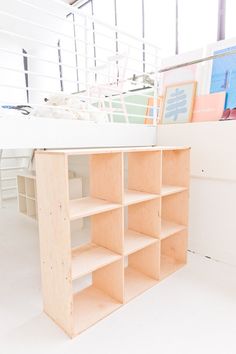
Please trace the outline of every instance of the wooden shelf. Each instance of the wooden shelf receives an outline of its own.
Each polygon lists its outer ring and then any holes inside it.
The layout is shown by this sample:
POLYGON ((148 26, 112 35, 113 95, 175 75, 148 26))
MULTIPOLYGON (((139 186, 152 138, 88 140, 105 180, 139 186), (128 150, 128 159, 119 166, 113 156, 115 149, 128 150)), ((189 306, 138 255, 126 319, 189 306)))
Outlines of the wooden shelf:
POLYGON ((171 274, 177 270, 185 264, 187 260, 187 230, 186 228, 162 240, 161 241, 161 250, 160 273, 160 277, 161 279, 171 274))
POLYGON ((101 199, 89 197, 85 197, 80 199, 70 200, 69 204, 69 208, 70 220, 73 220, 93 215, 111 210, 119 208, 121 206, 118 204, 109 202, 101 199))
POLYGON ((108 295, 103 291, 93 286, 91 286, 74 295, 74 321, 75 325, 74 332, 74 336, 80 333, 108 315, 120 307, 122 303, 120 303, 108 295))
POLYGON ((177 193, 184 191, 188 190, 187 189, 186 187, 175 186, 169 185, 163 185, 161 191, 161 195, 164 196, 165 196, 177 193))
POLYGON ((158 281, 150 277, 131 267, 127 267, 126 269, 125 267, 125 300, 126 302, 137 296, 151 287, 157 284, 159 282, 158 281))
POLYGON ((126 232, 125 230, 124 241, 124 255, 128 255, 137 251, 143 248, 156 242, 158 241, 154 238, 147 235, 142 234, 132 230, 127 230, 126 232))
POLYGON ((161 231, 160 238, 163 239, 167 238, 167 237, 172 235, 176 233, 185 229, 186 229, 186 226, 177 224, 178 223, 171 222, 166 220, 162 220, 161 223, 161 231))
MULTIPOLYGON (((19 190, 24 196, 19 195, 19 204, 23 211, 28 209, 35 213, 34 206, 30 199, 34 195, 33 186, 37 187, 37 195, 39 228, 42 263, 41 273, 44 285, 43 290, 44 310, 68 335, 72 337, 82 332, 117 309, 125 303, 155 285, 163 278, 174 272, 186 263, 187 251, 188 198, 189 172, 189 149, 177 147, 158 148, 149 148, 65 150, 36 152, 36 161, 37 177, 35 185, 31 182, 27 185, 23 180, 19 178, 19 190), (85 242, 91 242, 78 247, 71 249, 73 225, 86 217, 90 217, 88 231, 85 242), (75 200, 71 193, 68 169, 73 166, 77 174, 80 166, 82 171, 81 177, 85 179, 85 189, 87 197, 82 198, 79 193, 75 200), (73 155, 89 155, 89 163, 85 171, 73 155)), ((83 231, 79 230, 77 244, 81 244, 83 231)), ((76 186, 80 185, 78 181, 74 181, 76 186)))
POLYGON ((72 279, 76 279, 90 273, 111 263, 121 258, 121 256, 103 247, 91 243, 84 245, 72 250, 72 279))
POLYGON ((159 195, 136 191, 134 190, 127 189, 124 193, 124 205, 126 206, 138 203, 145 201, 151 200, 159 197, 159 195))
POLYGON ((161 258, 160 276, 161 280, 162 279, 170 275, 175 272, 179 269, 185 265, 185 263, 176 261, 174 258, 164 255, 162 255, 161 258))

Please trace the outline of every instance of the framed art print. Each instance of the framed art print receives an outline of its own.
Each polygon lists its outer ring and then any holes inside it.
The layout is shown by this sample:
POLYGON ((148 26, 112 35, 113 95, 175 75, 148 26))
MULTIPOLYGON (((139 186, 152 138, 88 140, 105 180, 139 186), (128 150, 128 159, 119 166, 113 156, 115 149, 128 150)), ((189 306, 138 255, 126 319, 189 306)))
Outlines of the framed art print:
POLYGON ((193 110, 194 102, 196 94, 196 89, 197 83, 195 80, 190 82, 186 82, 180 83, 166 87, 163 103, 162 111, 161 116, 161 123, 164 124, 187 123, 191 121, 193 110))

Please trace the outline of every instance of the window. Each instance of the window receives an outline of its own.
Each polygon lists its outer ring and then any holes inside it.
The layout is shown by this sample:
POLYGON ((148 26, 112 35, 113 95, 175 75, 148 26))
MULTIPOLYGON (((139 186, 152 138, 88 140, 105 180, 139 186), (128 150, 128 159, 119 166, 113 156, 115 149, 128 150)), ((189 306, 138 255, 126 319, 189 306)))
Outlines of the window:
POLYGON ((212 42, 215 42, 217 38, 217 31, 218 9, 218 1, 214 0, 179 0, 179 53, 194 50, 203 47, 212 42))

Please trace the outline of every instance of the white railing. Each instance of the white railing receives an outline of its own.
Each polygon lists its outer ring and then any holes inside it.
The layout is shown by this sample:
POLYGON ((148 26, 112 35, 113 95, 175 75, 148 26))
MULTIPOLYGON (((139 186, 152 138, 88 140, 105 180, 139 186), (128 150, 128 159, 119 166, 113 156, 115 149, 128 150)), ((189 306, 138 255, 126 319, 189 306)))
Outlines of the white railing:
MULTIPOLYGON (((74 7, 58 0, 53 0, 49 2, 42 2, 26 0, 15 0, 1 7, 0 14, 1 25, 0 30, 0 117, 23 105, 34 107, 30 114, 25 118, 40 117, 74 118, 84 120, 94 120, 100 122, 144 122, 146 117, 157 117, 158 71, 160 64, 160 51, 156 46, 142 38, 135 37, 117 27, 106 24, 92 16, 87 16, 74 7), (50 4, 45 9, 45 3, 50 4)), ((26 113, 24 109, 16 114, 26 113)))

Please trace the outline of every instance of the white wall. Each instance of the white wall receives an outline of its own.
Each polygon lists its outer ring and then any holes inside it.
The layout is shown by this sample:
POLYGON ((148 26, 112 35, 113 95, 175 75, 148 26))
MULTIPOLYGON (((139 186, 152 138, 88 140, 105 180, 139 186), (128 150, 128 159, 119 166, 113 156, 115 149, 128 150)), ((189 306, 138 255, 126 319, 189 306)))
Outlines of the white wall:
POLYGON ((167 125, 160 125, 158 128, 158 145, 187 145, 192 147, 191 152, 191 179, 190 202, 190 216, 189 220, 190 230, 189 248, 199 253, 227 263, 236 265, 236 160, 234 153, 236 150, 236 141, 235 137, 236 127, 236 121, 229 122, 213 122, 167 125))

